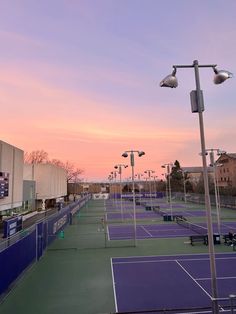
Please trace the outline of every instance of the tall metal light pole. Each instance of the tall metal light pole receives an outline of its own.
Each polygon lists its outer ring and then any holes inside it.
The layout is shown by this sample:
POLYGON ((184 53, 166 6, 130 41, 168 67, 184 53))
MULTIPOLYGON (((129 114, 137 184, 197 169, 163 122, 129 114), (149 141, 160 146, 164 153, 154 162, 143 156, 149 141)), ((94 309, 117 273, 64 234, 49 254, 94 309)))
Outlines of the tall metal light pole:
POLYGON ((117 208, 117 191, 116 180, 117 174, 118 172, 116 171, 112 171, 111 174, 114 180, 114 186, 115 198, 114 196, 115 201, 115 205, 117 208))
POLYGON ((210 161, 210 167, 214 168, 213 169, 213 173, 214 187, 215 196, 216 210, 217 217, 218 233, 221 234, 221 220, 220 207, 220 203, 218 187, 216 175, 216 169, 217 165, 215 161, 214 151, 215 152, 217 152, 217 155, 221 155, 221 154, 225 153, 225 152, 218 149, 210 148, 212 149, 206 149, 206 153, 207 155, 209 151, 210 161))
POLYGON ((166 203, 168 203, 168 197, 169 199, 168 193, 168 189, 167 176, 166 173, 162 174, 163 177, 164 175, 165 181, 166 195, 166 203))
POLYGON ((168 169, 167 170, 167 177, 168 183, 169 199, 169 203, 171 216, 171 220, 173 220, 173 215, 172 200, 171 189, 170 174, 170 166, 172 169, 173 165, 172 163, 169 163, 165 164, 160 167, 168 169))
POLYGON ((155 200, 157 197, 157 188, 156 179, 159 177, 154 175, 153 177, 154 181, 154 186, 155 200))
POLYGON ((121 218, 123 222, 123 207, 122 192, 122 168, 126 168, 129 166, 127 165, 122 164, 118 164, 113 167, 116 169, 118 169, 118 173, 120 177, 120 198, 121 214, 121 218))
POLYGON ((216 275, 215 256, 213 238, 213 233, 211 211, 211 206, 209 192, 208 176, 207 172, 206 151, 204 130, 203 115, 204 108, 203 97, 203 93, 200 87, 199 68, 212 68, 215 74, 214 79, 214 84, 220 84, 233 76, 230 72, 216 69, 216 64, 203 65, 199 65, 198 61, 194 60, 192 65, 173 65, 173 72, 161 81, 160 86, 165 87, 175 88, 179 85, 176 76, 177 68, 193 68, 195 74, 196 90, 191 91, 190 95, 192 111, 193 113, 197 112, 199 116, 200 141, 201 143, 201 151, 203 167, 203 172, 205 195, 205 201, 207 216, 207 222, 209 249, 210 264, 211 274, 212 298, 212 303, 213 313, 215 314, 219 313, 217 297, 218 297, 216 275))
POLYGON ((187 202, 186 195, 186 182, 185 177, 186 171, 185 171, 182 169, 180 169, 179 172, 181 172, 183 180, 183 184, 184 198, 184 202, 186 203, 187 202))
POLYGON ((122 157, 128 158, 128 154, 130 154, 130 163, 132 171, 131 173, 132 183, 133 202, 133 206, 134 224, 134 244, 136 247, 137 243, 137 237, 136 232, 137 234, 136 227, 136 210, 135 197, 135 193, 134 176, 134 165, 135 167, 134 158, 134 153, 137 153, 139 157, 145 155, 145 152, 136 150, 132 150, 128 151, 125 151, 122 155, 122 157))
POLYGON ((110 173, 108 177, 109 183, 109 194, 111 194, 112 188, 112 183, 113 177, 110 173))
POLYGON ((140 180, 143 175, 144 174, 138 173, 134 176, 138 178, 139 186, 139 200, 141 206, 141 186, 140 182, 142 182, 140 180))
POLYGON ((152 197, 151 193, 152 195, 151 186, 151 174, 155 173, 155 171, 153 170, 145 170, 144 173, 148 175, 149 183, 149 188, 150 198, 151 208, 153 211, 153 206, 152 197))

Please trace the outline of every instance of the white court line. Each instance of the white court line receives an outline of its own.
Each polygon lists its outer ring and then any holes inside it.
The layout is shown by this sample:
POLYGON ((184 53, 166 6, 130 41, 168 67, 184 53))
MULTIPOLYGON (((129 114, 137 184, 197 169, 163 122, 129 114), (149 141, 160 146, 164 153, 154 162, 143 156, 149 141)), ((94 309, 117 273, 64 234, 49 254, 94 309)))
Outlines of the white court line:
MULTIPOLYGON (((123 264, 139 263, 148 262, 146 263, 155 262, 167 262, 176 261, 176 259, 163 259, 161 260, 150 260, 134 261, 127 261, 117 262, 113 262, 118 264, 120 263, 123 264)), ((207 257, 205 258, 197 258, 183 259, 179 258, 178 261, 182 262, 187 261, 209 261, 209 258, 207 257)), ((230 258, 218 258, 219 260, 230 259, 236 259, 236 257, 231 257, 233 258, 228 257, 230 258)), ((134 257, 129 257, 132 258, 136 258, 134 257)), ((138 258, 140 258, 139 256, 138 258)), ((144 257, 145 259, 145 256, 144 257)))
MULTIPOLYGON (((209 253, 201 253, 197 254, 189 253, 187 254, 177 254, 159 255, 161 256, 156 255, 140 256, 141 255, 135 256, 124 257, 116 256, 118 257, 113 257, 113 259, 118 258, 126 259, 141 258, 148 257, 146 258, 155 257, 159 258, 160 256, 165 257, 171 257, 184 256, 189 257, 187 256, 199 255, 209 257, 209 253)), ((219 259, 229 259, 233 258, 234 259, 235 253, 229 252, 222 252, 215 255, 217 255, 216 258, 219 259), (234 255, 233 257, 227 257, 217 258, 218 255, 234 255)), ((191 260, 189 259, 182 259, 184 260, 191 260)), ((180 260, 182 260, 181 259, 177 259, 180 260)), ((198 260, 200 259, 199 257, 198 260)), ((201 258, 204 259, 206 258, 201 258)), ((171 238, 170 240, 172 240, 171 238)))
POLYGON ((175 261, 183 270, 199 287, 203 290, 208 297, 212 300, 212 298, 210 294, 198 283, 186 269, 176 260, 175 261))
POLYGON ((141 227, 149 236, 150 234, 150 237, 153 237, 151 233, 150 232, 149 233, 147 229, 146 231, 146 229, 142 224, 141 227))
POLYGON ((114 299, 116 312, 118 312, 117 300, 116 296, 116 292, 115 283, 114 276, 113 267, 112 258, 110 259, 111 263, 111 267, 112 277, 113 287, 114 299))

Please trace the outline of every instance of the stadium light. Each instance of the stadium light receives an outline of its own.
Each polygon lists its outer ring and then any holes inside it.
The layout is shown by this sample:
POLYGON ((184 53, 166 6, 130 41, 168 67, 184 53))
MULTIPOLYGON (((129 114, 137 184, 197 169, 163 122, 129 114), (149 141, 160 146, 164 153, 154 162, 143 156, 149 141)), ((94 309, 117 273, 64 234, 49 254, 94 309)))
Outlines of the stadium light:
POLYGON ((114 180, 114 190, 115 196, 114 198, 115 202, 116 207, 117 205, 117 186, 116 182, 117 184, 116 180, 118 172, 119 171, 112 171, 111 174, 114 180))
POLYGON ((170 176, 170 172, 172 171, 169 169, 175 166, 171 163, 166 163, 161 166, 162 168, 166 168, 167 169, 166 182, 167 180, 166 185, 168 181, 168 185, 169 203, 171 218, 171 220, 173 220, 173 216, 172 199, 171 187, 170 176))
POLYGON ((204 131, 203 114, 204 108, 203 95, 202 91, 200 87, 200 83, 199 68, 212 68, 215 74, 214 79, 214 84, 221 84, 226 80, 233 77, 233 73, 223 70, 217 70, 215 64, 203 65, 199 65, 198 60, 194 60, 192 65, 173 65, 174 70, 171 77, 166 77, 160 84, 161 87, 168 87, 172 88, 177 87, 177 79, 175 76, 177 68, 194 68, 196 86, 196 90, 191 91, 190 95, 191 101, 192 113, 197 112, 199 116, 200 141, 201 143, 201 151, 203 167, 203 172, 205 195, 205 199, 207 222, 208 235, 210 264, 211 276, 212 300, 212 305, 213 313, 215 314, 219 313, 217 297, 218 296, 216 276, 215 254, 214 250, 213 235, 212 219, 211 214, 211 207, 209 191, 208 178, 206 156, 205 138, 204 131))
POLYGON ((138 173, 134 175, 136 176, 134 177, 137 177, 139 181, 139 200, 141 206, 141 187, 140 180, 143 175, 144 174, 138 173))
POLYGON ((122 168, 127 168, 128 166, 129 165, 122 164, 118 164, 113 167, 116 169, 118 169, 118 173, 120 177, 120 198, 121 214, 121 218, 123 222, 123 207, 122 192, 122 168))
POLYGON ((139 157, 145 155, 145 152, 136 150, 132 150, 128 151, 125 151, 122 155, 122 157, 127 158, 129 153, 130 155, 130 163, 132 171, 131 173, 132 185, 133 200, 133 204, 134 222, 134 244, 136 247, 137 243, 137 239, 136 232, 137 234, 136 225, 136 211, 135 194, 134 176, 134 168, 135 164, 134 159, 134 153, 137 153, 139 157))
POLYGON ((215 158, 214 153, 215 151, 217 154, 217 156, 219 156, 226 152, 219 149, 216 149, 212 148, 210 149, 206 149, 206 154, 207 156, 209 152, 210 162, 210 167, 214 168, 213 169, 214 190, 215 194, 215 198, 216 208, 217 218, 218 232, 220 236, 221 234, 221 216, 220 201, 220 197, 218 183, 216 171, 216 167, 219 166, 221 166, 221 164, 217 164, 217 162, 215 162, 215 158))
POLYGON ((151 189, 151 174, 155 173, 155 171, 153 170, 145 170, 144 173, 148 175, 149 183, 149 190, 150 196, 151 208, 153 211, 153 205, 151 193, 152 192, 151 189))

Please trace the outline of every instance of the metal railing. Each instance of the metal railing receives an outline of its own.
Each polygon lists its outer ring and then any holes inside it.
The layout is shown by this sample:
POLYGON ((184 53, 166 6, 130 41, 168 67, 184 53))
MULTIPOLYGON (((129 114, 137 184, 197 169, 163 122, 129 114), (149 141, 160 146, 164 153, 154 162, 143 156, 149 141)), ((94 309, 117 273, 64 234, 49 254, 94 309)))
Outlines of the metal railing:
POLYGON ((18 232, 14 235, 10 237, 6 238, 6 239, 0 242, 0 252, 1 252, 7 248, 21 240, 25 237, 30 234, 36 229, 36 225, 33 225, 29 227, 18 232))

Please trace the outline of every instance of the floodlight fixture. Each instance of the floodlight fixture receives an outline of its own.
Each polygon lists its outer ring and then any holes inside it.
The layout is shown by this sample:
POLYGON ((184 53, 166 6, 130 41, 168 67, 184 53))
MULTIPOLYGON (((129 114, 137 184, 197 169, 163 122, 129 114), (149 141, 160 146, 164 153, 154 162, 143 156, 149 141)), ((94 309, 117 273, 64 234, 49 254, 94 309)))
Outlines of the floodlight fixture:
POLYGON ((217 152, 217 156, 220 156, 227 153, 226 151, 218 149, 217 152))
POLYGON ((134 156, 135 154, 133 153, 137 153, 140 158, 142 156, 146 154, 142 151, 136 150, 128 150, 130 151, 126 151, 122 154, 122 158, 123 157, 127 158, 128 156, 128 152, 130 155, 131 175, 132 181, 132 185, 133 203, 133 207, 134 229, 134 246, 138 245, 137 244, 137 234, 136 217, 136 208, 135 197, 135 193, 134 176, 135 176, 134 173, 135 160, 134 156))
POLYGON ((223 83, 226 80, 233 77, 233 74, 231 72, 224 70, 217 70, 215 66, 213 69, 213 70, 215 74, 213 81, 216 85, 219 84, 223 83))
POLYGON ((139 157, 141 157, 146 154, 145 153, 144 151, 139 151, 138 154, 139 157))
POLYGON ((173 72, 169 75, 166 76, 160 83, 160 87, 164 87, 175 88, 178 86, 178 81, 176 75, 176 68, 175 66, 173 72))

